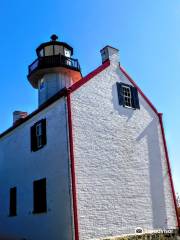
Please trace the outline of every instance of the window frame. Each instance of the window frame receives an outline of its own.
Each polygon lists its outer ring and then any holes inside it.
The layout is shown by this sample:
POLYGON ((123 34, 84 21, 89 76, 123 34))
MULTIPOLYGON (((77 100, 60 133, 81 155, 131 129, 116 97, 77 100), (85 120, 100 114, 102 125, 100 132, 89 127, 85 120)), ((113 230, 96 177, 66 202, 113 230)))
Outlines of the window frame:
POLYGON ((71 52, 68 48, 64 48, 64 56, 68 58, 71 58, 71 52), (67 55, 68 52, 68 57, 67 55))
POLYGON ((122 87, 123 97, 124 107, 129 108, 134 108, 133 105, 132 91, 131 86, 126 84, 127 85, 123 84, 122 83, 122 87), (129 95, 131 96, 127 96, 125 95, 123 90, 125 89, 128 89, 129 91, 129 95), (128 106, 126 99, 129 99, 130 104, 128 106))
POLYGON ((117 87, 117 91, 119 103, 120 107, 121 105, 126 108, 136 110, 136 109, 140 109, 139 98, 138 89, 135 87, 129 84, 128 84, 121 82, 116 82, 117 87), (123 88, 128 88, 130 89, 131 99, 131 106, 128 106, 126 103, 125 105, 125 100, 124 100, 126 96, 124 94, 123 88))
POLYGON ((42 145, 42 136, 43 138, 42 131, 43 131, 42 128, 42 122, 38 122, 40 123, 37 123, 35 127, 36 131, 36 137, 37 147, 38 149, 42 147, 43 143, 42 145))
POLYGON ((39 150, 44 147, 47 143, 47 133, 46 118, 44 118, 42 119, 37 122, 32 126, 31 125, 30 132, 31 149, 32 152, 35 152, 39 150), (42 130, 39 130, 40 129, 42 130))

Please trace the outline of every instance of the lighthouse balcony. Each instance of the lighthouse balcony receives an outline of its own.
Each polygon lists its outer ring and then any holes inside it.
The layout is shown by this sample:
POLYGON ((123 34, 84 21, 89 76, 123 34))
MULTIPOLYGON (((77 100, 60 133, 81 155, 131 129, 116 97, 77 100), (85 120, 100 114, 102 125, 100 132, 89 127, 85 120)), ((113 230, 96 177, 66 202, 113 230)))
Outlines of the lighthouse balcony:
POLYGON ((58 67, 64 67, 73 70, 81 72, 80 71, 80 67, 79 63, 77 59, 75 59, 68 57, 58 54, 60 55, 56 55, 48 56, 38 57, 33 63, 29 65, 28 70, 28 78, 32 77, 31 76, 35 71, 47 68, 58 67))

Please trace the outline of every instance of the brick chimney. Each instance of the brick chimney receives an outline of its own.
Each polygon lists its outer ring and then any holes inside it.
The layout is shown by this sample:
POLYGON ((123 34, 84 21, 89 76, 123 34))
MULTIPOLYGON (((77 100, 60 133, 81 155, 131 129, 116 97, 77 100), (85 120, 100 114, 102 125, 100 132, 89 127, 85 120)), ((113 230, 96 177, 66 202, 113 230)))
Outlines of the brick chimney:
POLYGON ((108 45, 106 46, 102 49, 100 51, 102 59, 102 63, 103 63, 108 60, 109 60, 114 63, 119 65, 119 50, 115 48, 108 45))
POLYGON ((14 111, 13 114, 13 125, 17 124, 20 120, 26 118, 28 114, 27 112, 18 111, 14 111))

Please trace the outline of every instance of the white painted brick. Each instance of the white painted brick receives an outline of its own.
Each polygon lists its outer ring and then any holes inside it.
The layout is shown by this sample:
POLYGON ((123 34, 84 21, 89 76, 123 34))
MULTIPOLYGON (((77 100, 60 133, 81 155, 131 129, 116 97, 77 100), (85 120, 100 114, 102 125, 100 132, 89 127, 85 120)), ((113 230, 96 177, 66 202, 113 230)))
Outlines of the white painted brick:
POLYGON ((31 240, 51 240, 57 240, 59 239, 68 240, 72 239, 72 218, 70 192, 69 160, 67 131, 66 106, 65 99, 63 98, 42 111, 7 135, 0 140, 0 234, 19 236, 31 240), (33 205, 33 181, 45 177, 47 180, 47 203, 48 213, 32 215, 33 205), (42 118, 46 118, 47 126, 47 146, 36 152, 31 152, 30 147, 30 127, 36 122, 42 118), (12 186, 17 186, 17 217, 8 217, 9 211, 9 191, 12 186))
POLYGON ((166 162, 158 118, 143 98, 139 94, 141 110, 137 110, 127 109, 119 106, 116 85, 116 81, 130 84, 128 80, 120 70, 117 63, 117 59, 114 60, 109 67, 89 81, 72 94, 72 110, 74 141, 74 149, 76 168, 78 210, 80 234, 80 240, 134 233, 136 227, 151 230, 159 228, 176 228, 176 219, 166 162))

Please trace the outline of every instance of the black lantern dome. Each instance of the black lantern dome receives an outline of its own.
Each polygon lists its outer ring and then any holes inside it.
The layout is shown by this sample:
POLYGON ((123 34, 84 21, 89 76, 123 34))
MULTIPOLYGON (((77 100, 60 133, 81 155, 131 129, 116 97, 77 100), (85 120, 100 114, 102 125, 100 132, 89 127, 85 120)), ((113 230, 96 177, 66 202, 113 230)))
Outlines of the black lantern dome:
POLYGON ((68 57, 71 57, 73 54, 73 48, 71 46, 64 42, 61 42, 57 41, 58 37, 57 35, 53 34, 51 37, 51 41, 43 43, 36 49, 37 56, 40 57, 54 55, 60 55, 58 54, 64 55, 68 57))
POLYGON ((71 46, 64 42, 56 41, 58 40, 58 36, 54 34, 51 37, 51 41, 40 44, 40 45, 36 50, 37 55, 37 59, 31 64, 29 65, 28 74, 28 79, 33 86, 33 87, 37 88, 38 84, 38 81, 45 73, 59 71, 59 67, 63 68, 67 68, 67 69, 80 72, 80 67, 77 59, 73 59, 71 56, 73 55, 73 49, 71 46))

